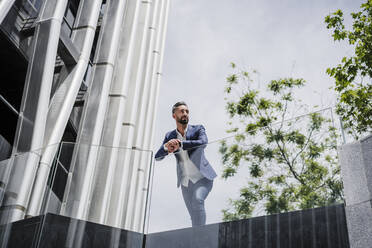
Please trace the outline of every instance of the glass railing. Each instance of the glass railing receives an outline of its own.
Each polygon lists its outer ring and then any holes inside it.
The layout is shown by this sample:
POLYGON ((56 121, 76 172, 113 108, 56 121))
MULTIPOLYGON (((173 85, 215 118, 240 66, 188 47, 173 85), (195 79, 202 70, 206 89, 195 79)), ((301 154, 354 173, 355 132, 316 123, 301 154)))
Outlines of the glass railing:
MULTIPOLYGON (((236 220, 276 213, 330 205, 343 202, 342 187, 337 157, 337 145, 342 144, 342 136, 339 130, 337 121, 334 120, 331 108, 309 114, 300 116, 266 126, 253 128, 244 127, 233 133, 229 137, 218 140, 210 140, 208 144, 193 147, 185 151, 190 159, 196 167, 205 166, 206 162, 200 158, 204 154, 206 159, 216 172, 217 176, 213 181, 213 186, 205 200, 206 224, 218 223, 229 220, 236 220)), ((194 218, 202 218, 197 211, 201 209, 200 200, 204 197, 199 197, 199 202, 190 196, 182 186, 177 188, 177 167, 187 166, 181 163, 182 150, 163 156, 161 161, 155 161, 152 177, 152 187, 148 219, 146 225, 147 233, 153 233, 191 227, 192 223, 189 211, 192 211, 190 204, 194 204, 194 218)), ((200 175, 190 173, 195 182, 199 179, 200 175)), ((185 179, 186 183, 194 187, 194 182, 185 179)), ((181 169, 180 176, 181 182, 183 177, 181 169)))
MULTIPOLYGON (((342 144, 342 136, 330 108, 310 115, 305 115, 267 126, 238 130, 228 137, 191 147, 160 157, 161 161, 154 161, 154 152, 137 148, 98 146, 65 142, 30 152, 13 154, 10 158, 0 161, 0 179, 1 222, 0 235, 6 248, 6 237, 16 225, 10 224, 17 220, 50 213, 70 218, 67 234, 70 245, 78 247, 85 229, 86 221, 135 232, 141 235, 192 227, 190 211, 194 217, 194 225, 218 223, 231 220, 238 220, 275 213, 331 205, 342 201, 342 188, 337 157, 337 145, 342 144), (198 173, 193 175, 193 184, 183 178, 182 169, 179 173, 182 185, 204 184, 206 190, 201 190, 199 197, 182 190, 183 186, 177 187, 177 168, 183 164, 177 162, 181 158, 190 158, 195 167, 205 166, 203 175, 213 176, 208 164, 217 172, 212 188, 209 180, 198 182, 198 173), (200 200, 204 197, 205 221, 200 200), (188 199, 186 205, 183 195, 188 199)), ((45 219, 29 218, 39 229, 45 219)), ((110 236, 110 243, 117 244, 121 234, 110 236)), ((215 235, 220 230, 214 225, 209 225, 215 235)), ((148 243, 152 244, 150 234, 148 243)))
MULTIPOLYGON (((33 192, 29 189, 33 187, 35 179, 38 175, 37 172, 39 168, 49 170, 49 168, 53 167, 54 161, 52 160, 49 164, 45 164, 42 166, 39 164, 40 158, 47 148, 38 149, 26 152, 14 152, 11 156, 0 161, 0 187, 1 219, 1 223, 11 222, 13 218, 18 219, 23 215, 27 215, 26 211, 28 203, 28 200, 31 196, 33 192), (12 218, 8 214, 4 214, 4 212, 14 212, 15 209, 17 213, 12 218), (6 218, 10 218, 8 222, 6 218)), ((59 143, 48 147, 48 149, 53 150, 56 154, 58 151, 59 143)), ((45 187, 43 189, 45 192, 45 187)))
MULTIPOLYGON (((152 160, 152 151, 135 148, 130 148, 99 146, 62 142, 62 143, 25 153, 15 154, 9 158, 0 162, 1 189, 0 193, 1 207, 0 212, 1 220, 0 233, 3 243, 0 247, 11 245, 14 239, 8 237, 17 226, 16 221, 26 219, 36 222, 34 230, 29 229, 31 235, 41 235, 41 228, 45 225, 43 215, 52 214, 69 218, 61 221, 68 222, 68 227, 63 235, 68 235, 66 239, 70 245, 78 247, 86 232, 87 226, 86 221, 117 228, 112 230, 116 231, 122 229, 133 232, 137 235, 136 240, 143 238, 145 220, 147 216, 146 210, 149 188, 149 178, 152 160)), ((119 244, 121 232, 113 232, 110 239, 110 244, 119 244)), ((52 218, 49 222, 54 222, 52 218)))
MULTIPOLYGON (((41 148, 26 152, 13 152, 11 156, 3 159, 0 162, 0 243, 0 247, 20 247, 21 245, 28 246, 28 242, 27 237, 31 239, 37 240, 41 220, 39 217, 31 218, 27 221, 28 228, 27 233, 23 232, 20 232, 18 221, 28 217, 28 207, 31 195, 34 194, 33 187, 36 176, 40 180, 38 176, 38 169, 42 168, 46 171, 53 167, 55 163, 53 159, 49 164, 39 165, 40 158, 46 149, 47 148, 41 148), (25 239, 20 239, 16 237, 21 233, 25 239)), ((59 144, 58 144, 47 147, 57 153, 59 144)), ((45 184, 40 190, 40 194, 45 193, 47 188, 46 185, 47 179, 46 177, 45 184)))
POLYGON ((142 233, 144 228, 144 220, 146 217, 146 208, 149 189, 148 185, 152 159, 152 151, 131 148, 99 146, 71 143, 61 143, 54 168, 50 175, 49 182, 49 190, 44 200, 44 205, 42 211, 62 215, 69 217, 142 233))

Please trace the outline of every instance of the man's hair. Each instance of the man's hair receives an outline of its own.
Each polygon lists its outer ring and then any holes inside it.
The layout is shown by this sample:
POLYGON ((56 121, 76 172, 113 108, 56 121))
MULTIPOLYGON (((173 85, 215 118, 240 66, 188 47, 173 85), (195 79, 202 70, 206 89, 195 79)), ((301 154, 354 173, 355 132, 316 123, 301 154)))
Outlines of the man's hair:
POLYGON ((182 105, 183 105, 187 107, 187 105, 184 101, 180 101, 180 102, 175 103, 172 108, 172 114, 175 113, 177 107, 181 106, 182 105))

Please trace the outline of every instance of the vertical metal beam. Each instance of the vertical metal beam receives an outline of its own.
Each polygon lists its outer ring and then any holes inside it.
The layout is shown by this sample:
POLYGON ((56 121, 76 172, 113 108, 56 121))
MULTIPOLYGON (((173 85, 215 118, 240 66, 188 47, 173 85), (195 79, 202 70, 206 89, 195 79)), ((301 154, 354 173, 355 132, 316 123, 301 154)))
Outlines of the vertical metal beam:
MULTIPOLYGON (((107 116, 109 117, 103 133, 101 144, 103 144, 100 154, 104 155, 98 159, 98 165, 106 165, 105 158, 108 158, 108 172, 105 178, 97 177, 97 181, 96 185, 102 184, 104 189, 100 195, 99 190, 94 192, 97 197, 93 200, 102 202, 104 207, 100 209, 101 220, 109 219, 110 217, 115 216, 115 222, 108 222, 115 226, 122 227, 121 218, 123 215, 122 210, 125 203, 120 200, 125 198, 127 187, 121 187, 127 181, 125 177, 121 179, 121 183, 117 184, 113 180, 117 171, 117 167, 122 167, 122 163, 118 163, 117 154, 123 155, 127 158, 130 158, 131 150, 114 149, 120 145, 120 135, 124 127, 128 129, 126 146, 131 148, 133 128, 133 125, 123 125, 123 123, 133 123, 134 117, 137 112, 134 107, 138 105, 138 97, 140 93, 142 70, 144 62, 144 48, 146 44, 147 30, 151 2, 145 1, 141 1, 135 16, 133 26, 137 28, 132 30, 131 39, 136 42, 131 45, 128 52, 132 54, 131 61, 127 60, 126 71, 122 80, 114 80, 114 85, 120 84, 121 91, 119 95, 124 96, 117 99, 115 97, 111 98, 107 116), (118 199, 119 204, 114 212, 109 211, 107 208, 112 199, 118 199), (113 184, 119 186, 119 190, 112 192, 113 184), (106 149, 105 146, 114 147, 113 149, 106 149), (119 195, 115 194, 119 191, 119 195)), ((129 167, 128 159, 124 166, 129 167)))
MULTIPOLYGON (((128 1, 126 15, 122 23, 120 48, 117 54, 117 59, 114 74, 114 79, 110 91, 108 95, 109 99, 109 106, 115 106, 114 108, 108 107, 106 115, 100 115, 99 117, 101 122, 105 124, 105 130, 102 136, 102 140, 97 139, 95 144, 102 144, 100 151, 98 151, 101 157, 99 157, 98 165, 105 165, 110 168, 111 161, 116 161, 115 157, 118 151, 115 147, 119 146, 114 144, 119 142, 117 142, 119 136, 116 130, 119 130, 122 125, 123 113, 119 111, 120 103, 125 103, 128 93, 128 85, 134 62, 135 47, 137 42, 136 37, 140 6, 142 3, 139 1, 128 1), (105 162, 106 155, 107 158, 105 162)), ((97 185, 96 189, 91 188, 90 191, 94 190, 93 200, 97 202, 101 196, 101 201, 106 201, 111 193, 110 185, 111 181, 105 181, 110 177, 110 173, 105 172, 102 176, 96 177, 95 185, 97 185), (98 194, 102 191, 102 195, 98 194)), ((108 211, 99 204, 96 208, 91 209, 92 218, 98 218, 102 221, 106 218, 105 215, 108 211)), ((102 167, 98 166, 98 168, 103 170, 107 167, 102 167)), ((115 175, 120 174, 121 173, 115 170, 115 175)), ((116 189, 120 188, 119 186, 114 188, 116 189)), ((118 211, 117 209, 113 211, 118 211)))
MULTIPOLYGON (((81 170, 78 165, 75 169, 74 175, 76 172, 76 168, 78 168, 77 176, 84 175, 79 179, 73 179, 73 184, 82 186, 75 189, 71 188, 74 192, 70 192, 68 197, 66 209, 68 213, 74 212, 74 215, 78 218, 85 218, 88 214, 89 205, 93 191, 96 169, 97 154, 102 147, 98 147, 101 141, 102 130, 102 126, 105 120, 105 114, 104 113, 97 115, 97 119, 90 120, 85 117, 84 116, 87 127, 85 131, 82 128, 81 132, 86 132, 85 137, 92 136, 90 139, 88 151, 84 152, 77 156, 75 160, 87 161, 85 170, 81 170), (74 200, 75 198, 76 206, 72 206, 74 200), (98 124, 100 124, 99 128, 94 128, 98 124), (89 130, 93 131, 97 131, 89 134, 89 130), (91 150, 96 148, 96 152, 91 150), (91 125, 95 122, 97 124, 91 125)), ((127 12, 129 17, 124 19, 123 25, 124 31, 120 33, 124 40, 120 43, 125 47, 124 52, 120 46, 118 55, 120 63, 115 69, 119 71, 124 71, 124 79, 131 70, 133 53, 133 47, 136 41, 133 36, 136 32, 138 13, 141 2, 139 1, 129 1, 128 11, 127 12)), ((125 96, 123 92, 118 92, 112 93, 113 89, 122 88, 121 85, 118 86, 114 84, 111 88, 111 92, 107 96, 118 99, 119 101, 124 100, 125 96)), ((115 128, 111 132, 115 135, 115 128)), ((114 112, 115 116, 121 113, 114 112)), ((106 112, 106 107, 101 109, 106 112)), ((81 139, 79 143, 83 143, 81 139)))
MULTIPOLYGON (((151 157, 145 152, 130 148, 135 147, 149 150, 153 137, 153 127, 155 119, 155 106, 158 96, 160 72, 169 4, 169 0, 138 1, 134 0, 107 0, 107 7, 96 49, 90 86, 88 90, 71 167, 74 174, 69 176, 65 194, 65 207, 62 212, 72 217, 91 220, 120 227, 140 231, 143 223, 144 195, 143 187, 151 157), (129 147, 125 151, 119 147, 129 147), (148 22, 152 19, 150 29, 148 22)), ((102 0, 81 0, 71 40, 81 53, 76 65, 66 69, 55 91, 52 87, 55 63, 62 22, 68 0, 46 0, 42 6, 35 30, 30 62, 27 74, 14 148, 14 153, 25 152, 24 156, 15 156, 12 165, 6 174, 10 176, 10 182, 5 191, 11 192, 4 199, 0 210, 2 224, 23 218, 25 213, 31 216, 40 214, 42 202, 51 165, 71 113, 88 64, 96 31, 96 27, 102 0)), ((8 11, 15 0, 0 0, 0 23, 8 11)))
POLYGON ((76 44, 77 47, 81 52, 77 63, 64 81, 63 81, 54 94, 49 107, 48 116, 44 140, 45 151, 43 153, 41 158, 37 176, 34 184, 32 197, 29 206, 27 214, 31 216, 38 215, 41 209, 41 205, 48 177, 53 160, 58 148, 55 144, 59 143, 61 140, 70 115, 72 111, 75 101, 84 77, 88 64, 92 47, 101 6, 103 0, 97 0, 93 1, 81 1, 77 24, 74 28, 78 30, 73 33, 72 39, 76 44))
POLYGON ((5 18, 15 1, 16 0, 1 0, 0 3, 0 25, 5 18))
POLYGON ((109 192, 110 209, 117 209, 114 213, 106 208, 106 215, 109 221, 114 219, 114 222, 108 222, 125 229, 123 217, 125 217, 126 201, 129 189, 132 185, 128 186, 129 178, 128 179, 129 171, 136 170, 130 159, 133 153, 138 151, 132 150, 133 138, 134 128, 136 125, 136 117, 138 114, 137 107, 140 103, 140 99, 143 92, 143 72, 145 65, 147 42, 148 44, 148 25, 150 18, 151 11, 153 3, 150 1, 142 1, 138 18, 137 31, 135 34, 136 45, 132 48, 135 54, 133 60, 133 64, 128 80, 118 81, 124 85, 128 84, 128 91, 126 94, 127 98, 122 102, 115 106, 115 103, 110 106, 109 112, 118 111, 119 113, 116 123, 106 125, 103 139, 103 144, 109 144, 112 146, 128 147, 130 149, 121 150, 118 155, 118 159, 114 159, 110 160, 109 168, 115 171, 124 164, 125 167, 122 171, 121 178, 115 177, 114 173, 108 181, 111 184, 119 185, 119 189, 109 192), (112 124, 117 128, 116 136, 110 139, 111 135, 105 135, 110 133, 112 124))
MULTIPOLYGON (((152 75, 157 71, 158 57, 159 54, 157 52, 160 40, 162 25, 162 20, 164 13, 165 1, 161 0, 162 1, 157 1, 158 7, 156 15, 154 15, 154 19, 152 25, 152 37, 150 37, 151 45, 150 43, 148 54, 148 60, 153 66, 146 67, 146 73, 144 79, 146 88, 143 92, 141 102, 139 105, 140 111, 138 111, 137 119, 136 123, 137 123, 134 141, 134 147, 143 148, 141 140, 143 139, 145 130, 144 129, 145 125, 146 111, 147 106, 152 93, 151 89, 154 83, 152 75)), ((133 168, 128 177, 129 181, 127 207, 125 219, 125 226, 129 228, 134 228, 134 220, 135 212, 140 212, 142 208, 134 209, 135 204, 136 194, 141 190, 142 192, 143 186, 140 190, 137 183, 138 175, 144 172, 143 167, 139 164, 141 163, 140 159, 142 156, 147 157, 147 156, 139 151, 135 151, 131 154, 131 158, 130 162, 133 168)))
POLYGON ((49 101, 53 77, 62 20, 67 3, 67 0, 52 0, 45 1, 41 9, 34 36, 31 55, 27 73, 25 87, 21 107, 13 153, 25 152, 29 152, 27 156, 25 155, 19 160, 16 158, 11 168, 9 184, 6 190, 12 192, 3 202, 1 212, 2 218, 1 223, 4 223, 22 219, 25 213, 28 203, 32 187, 35 177, 41 151, 33 152, 42 147, 47 116, 49 101))
MULTIPOLYGON (((152 148, 152 144, 154 129, 156 113, 157 101, 159 94, 160 82, 162 73, 161 72, 163 61, 164 50, 167 25, 170 0, 164 0, 163 5, 164 10, 158 27, 159 31, 156 49, 157 53, 155 53, 157 62, 155 64, 156 66, 151 76, 152 86, 150 90, 150 96, 144 104, 146 104, 144 111, 143 128, 136 130, 137 145, 143 149, 148 150, 152 148)), ((137 209, 133 213, 133 220, 131 224, 134 229, 139 228, 143 225, 144 211, 146 207, 145 204, 145 198, 147 195, 148 187, 147 182, 148 182, 147 178, 149 175, 151 163, 151 157, 142 155, 138 159, 139 168, 135 184, 136 185, 135 190, 132 209, 137 209)))
MULTIPOLYGON (((100 143, 104 122, 104 118, 107 107, 109 92, 113 76, 114 67, 117 66, 116 61, 121 34, 121 29, 123 20, 126 10, 126 1, 118 0, 114 0, 107 3, 105 12, 97 45, 96 54, 93 65, 92 74, 93 74, 89 89, 87 93, 83 114, 82 124, 78 134, 78 144, 76 148, 76 159, 74 165, 75 169, 73 179, 75 185, 83 185, 69 191, 67 202, 67 211, 71 214, 73 198, 78 201, 83 191, 79 191, 79 188, 84 191, 87 196, 88 202, 94 202, 89 208, 85 216, 91 221, 104 223, 104 218, 101 212, 104 207, 104 188, 111 182, 103 180, 107 177, 108 172, 107 161, 111 159, 111 156, 104 156, 114 149, 110 148, 98 147, 100 143), (104 164, 97 163, 98 157, 104 157, 104 164), (88 178, 90 186, 84 186, 84 178, 88 178), (86 177, 89 172, 90 177, 86 177), (98 177, 94 176, 98 173, 98 177)), ((80 204, 84 204, 82 200, 80 204)))

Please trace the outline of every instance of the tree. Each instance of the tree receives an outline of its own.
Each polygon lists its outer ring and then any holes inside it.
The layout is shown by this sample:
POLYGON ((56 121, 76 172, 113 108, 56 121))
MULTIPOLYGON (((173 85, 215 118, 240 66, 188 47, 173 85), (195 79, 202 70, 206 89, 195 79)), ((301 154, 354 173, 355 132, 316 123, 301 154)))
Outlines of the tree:
POLYGON ((227 111, 231 118, 229 133, 234 133, 234 139, 221 141, 220 150, 224 167, 223 178, 233 177, 237 172, 239 168, 244 166, 249 168, 249 177, 248 184, 240 190, 240 199, 230 199, 232 209, 223 210, 225 220, 232 220, 251 216, 253 211, 262 208, 268 214, 327 205, 343 200, 340 171, 337 161, 337 152, 336 147, 338 136, 331 120, 320 113, 311 113, 305 118, 296 117, 286 121, 290 114, 305 106, 298 101, 293 93, 294 89, 304 87, 305 81, 301 79, 286 78, 272 81, 266 84, 266 91, 259 91, 258 83, 251 78, 256 72, 237 69, 236 65, 232 64, 234 72, 227 79, 226 93, 227 111))
POLYGON ((327 69, 327 73, 336 80, 334 88, 338 95, 338 99, 336 111, 340 116, 347 131, 357 139, 361 135, 372 130, 372 86, 371 82, 372 74, 372 0, 369 0, 361 5, 361 11, 351 14, 353 21, 352 30, 345 29, 343 14, 342 10, 338 10, 332 14, 325 17, 325 21, 327 28, 333 30, 333 35, 334 41, 339 41, 348 40, 349 44, 354 47, 354 56, 347 57, 343 57, 340 64, 335 67, 327 69))

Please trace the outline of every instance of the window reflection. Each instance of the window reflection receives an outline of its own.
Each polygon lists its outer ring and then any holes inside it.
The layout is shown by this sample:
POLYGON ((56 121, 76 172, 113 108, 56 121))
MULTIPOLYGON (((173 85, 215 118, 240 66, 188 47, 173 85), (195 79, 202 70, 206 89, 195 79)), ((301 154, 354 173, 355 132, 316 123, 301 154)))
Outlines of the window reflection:
POLYGON ((36 10, 40 10, 40 8, 43 2, 43 0, 28 0, 28 1, 36 10))

